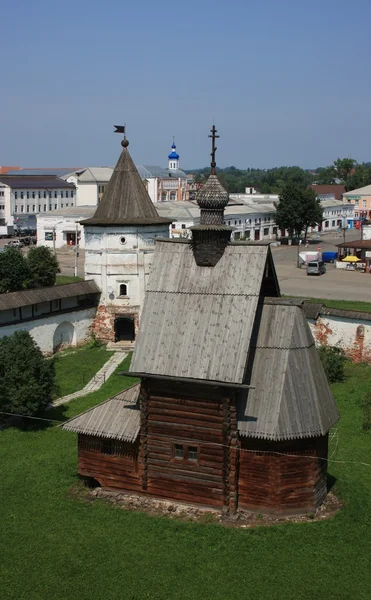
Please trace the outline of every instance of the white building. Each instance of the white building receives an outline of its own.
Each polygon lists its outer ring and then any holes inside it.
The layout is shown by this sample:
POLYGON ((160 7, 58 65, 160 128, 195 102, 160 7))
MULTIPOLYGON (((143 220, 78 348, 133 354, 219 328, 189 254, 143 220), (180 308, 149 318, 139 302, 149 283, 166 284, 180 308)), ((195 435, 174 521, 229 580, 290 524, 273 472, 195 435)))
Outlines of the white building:
POLYGON ((323 209, 323 217, 322 224, 310 229, 310 231, 325 232, 335 231, 343 227, 352 228, 354 219, 354 207, 355 206, 341 200, 328 199, 330 200, 321 200, 321 205, 323 209))
POLYGON ((127 149, 128 142, 125 138, 122 143, 123 150, 102 199, 93 216, 81 222, 85 230, 85 278, 94 280, 101 291, 101 297, 94 325, 94 331, 99 338, 108 341, 133 341, 138 327, 140 311, 143 304, 145 288, 154 250, 154 237, 169 237, 169 220, 158 215, 127 149))
POLYGON ((113 172, 113 168, 109 167, 88 167, 65 175, 62 177, 68 182, 73 184, 76 188, 76 206, 97 206, 101 199, 113 172))
POLYGON ((76 189, 73 183, 69 183, 58 177, 54 176, 0 175, 0 225, 14 225, 20 228, 26 227, 36 229, 36 216, 39 212, 44 214, 53 212, 57 210, 67 208, 74 205, 76 200, 76 189))
POLYGON ((76 243, 76 232, 79 246, 83 249, 85 246, 85 239, 84 228, 79 222, 92 216, 97 208, 94 206, 74 206, 45 214, 41 214, 37 215, 37 245, 42 245, 53 249, 57 249, 68 246, 74 246, 76 243))

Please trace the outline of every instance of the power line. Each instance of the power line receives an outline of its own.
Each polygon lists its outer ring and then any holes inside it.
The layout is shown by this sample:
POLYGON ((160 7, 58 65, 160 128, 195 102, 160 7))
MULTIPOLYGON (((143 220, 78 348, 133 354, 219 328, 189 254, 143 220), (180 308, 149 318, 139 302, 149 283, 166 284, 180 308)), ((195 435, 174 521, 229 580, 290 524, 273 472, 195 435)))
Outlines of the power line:
MULTIPOLYGON (((200 442, 205 446, 206 445, 220 447, 229 449, 232 448, 241 453, 266 454, 277 456, 281 456, 298 459, 308 460, 308 459, 324 461, 328 463, 361 465, 371 468, 371 464, 363 462, 340 460, 318 456, 299 454, 293 454, 269 450, 260 450, 248 449, 217 442, 209 442, 204 441, 200 442)), ((65 421, 51 419, 47 419, 40 417, 36 417, 0 411, 0 414, 30 419, 56 423, 59 425, 67 422, 65 421)), ((175 443, 179 443, 179 438, 173 438, 170 436, 162 436, 166 439, 175 443)), ((335 441, 337 442, 335 450, 332 455, 334 455, 338 446, 338 439, 335 441)), ((196 440, 190 440, 195 443, 196 443, 196 440)), ((88 431, 84 432, 89 435, 88 431)))

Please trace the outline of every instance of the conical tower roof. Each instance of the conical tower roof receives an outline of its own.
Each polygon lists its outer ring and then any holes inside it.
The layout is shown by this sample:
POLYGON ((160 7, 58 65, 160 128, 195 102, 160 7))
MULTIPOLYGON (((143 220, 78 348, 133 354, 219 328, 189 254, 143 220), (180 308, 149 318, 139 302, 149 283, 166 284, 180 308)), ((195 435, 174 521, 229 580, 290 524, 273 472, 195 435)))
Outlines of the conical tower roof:
POLYGON ((121 142, 123 149, 119 159, 101 200, 92 218, 82 221, 84 225, 110 226, 117 225, 144 225, 169 224, 171 220, 159 216, 155 207, 151 200, 136 168, 128 150, 129 142, 125 139, 121 142))

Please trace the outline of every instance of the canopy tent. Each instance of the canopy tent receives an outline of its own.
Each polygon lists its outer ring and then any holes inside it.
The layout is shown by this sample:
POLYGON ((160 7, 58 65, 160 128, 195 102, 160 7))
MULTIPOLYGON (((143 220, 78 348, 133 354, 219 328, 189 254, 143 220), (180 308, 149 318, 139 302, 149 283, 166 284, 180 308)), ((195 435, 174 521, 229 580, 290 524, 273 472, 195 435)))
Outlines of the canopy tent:
POLYGON ((359 262, 360 260, 361 259, 356 256, 347 255, 343 260, 342 258, 342 262, 348 262, 350 263, 359 262))

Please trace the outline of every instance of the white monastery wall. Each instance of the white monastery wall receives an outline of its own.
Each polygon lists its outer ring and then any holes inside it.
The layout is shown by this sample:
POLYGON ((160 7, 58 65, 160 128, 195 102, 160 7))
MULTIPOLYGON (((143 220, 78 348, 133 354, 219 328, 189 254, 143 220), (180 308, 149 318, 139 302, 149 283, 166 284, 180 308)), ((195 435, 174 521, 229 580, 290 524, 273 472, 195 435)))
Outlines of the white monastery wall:
POLYGON ((0 328, 0 337, 9 336, 17 331, 24 330, 29 332, 44 354, 45 353, 51 353, 60 345, 65 346, 70 345, 74 346, 88 340, 90 336, 90 331, 96 311, 96 306, 85 309, 51 316, 6 326, 0 328))
POLYGON ((325 315, 321 314, 316 321, 307 319, 317 345, 338 346, 343 349, 347 356, 354 362, 364 362, 371 363, 371 320, 359 318, 348 318, 344 316, 325 315))

